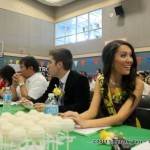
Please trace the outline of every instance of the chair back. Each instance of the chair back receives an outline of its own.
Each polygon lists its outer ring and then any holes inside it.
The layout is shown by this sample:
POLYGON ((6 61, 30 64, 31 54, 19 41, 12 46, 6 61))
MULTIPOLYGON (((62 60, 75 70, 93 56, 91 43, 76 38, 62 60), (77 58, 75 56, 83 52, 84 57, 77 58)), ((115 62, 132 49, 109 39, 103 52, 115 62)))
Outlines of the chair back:
POLYGON ((142 98, 137 108, 136 114, 137 112, 137 117, 139 120, 142 128, 149 129, 150 129, 150 96, 146 96, 142 97, 142 98))

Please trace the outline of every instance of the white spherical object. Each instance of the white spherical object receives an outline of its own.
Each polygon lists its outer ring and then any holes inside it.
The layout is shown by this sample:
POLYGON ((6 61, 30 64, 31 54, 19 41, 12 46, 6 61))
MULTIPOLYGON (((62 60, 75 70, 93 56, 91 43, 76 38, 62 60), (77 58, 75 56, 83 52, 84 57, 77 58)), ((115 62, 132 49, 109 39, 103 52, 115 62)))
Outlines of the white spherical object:
POLYGON ((61 116, 55 116, 53 120, 59 122, 63 120, 61 116))
POLYGON ((75 122, 71 119, 63 119, 62 123, 61 121, 62 129, 64 132, 70 132, 74 130, 75 126, 75 122))
POLYGON ((48 132, 48 127, 49 129, 50 122, 44 119, 41 120, 37 123, 42 127, 43 127, 46 132, 48 132))
POLYGON ((20 117, 25 117, 26 115, 26 113, 22 111, 19 111, 15 113, 15 116, 20 117))
POLYGON ((26 119, 22 117, 16 117, 16 116, 10 121, 16 126, 22 126, 23 122, 27 120, 26 119))
POLYGON ((10 141, 16 144, 20 144, 20 143, 25 141, 27 139, 27 135, 25 129, 21 127, 16 127, 10 131, 9 136, 10 141))
POLYGON ((9 123, 9 120, 5 118, 0 118, 0 128, 3 124, 8 123, 9 123))
POLYGON ((43 119, 45 119, 49 121, 53 120, 54 116, 50 114, 45 114, 43 117, 43 119))
POLYGON ((31 111, 27 114, 31 115, 34 115, 40 113, 36 110, 29 110, 31 111))
POLYGON ((14 125, 11 123, 6 123, 1 126, 1 131, 3 135, 4 136, 8 136, 10 131, 14 128, 14 125))
POLYGON ((60 124, 59 123, 55 121, 51 121, 50 123, 49 121, 48 132, 49 134, 53 136, 54 136, 58 133, 60 132, 61 128, 60 124))
POLYGON ((12 115, 9 119, 10 122, 13 123, 13 120, 17 117, 14 115, 12 115))
POLYGON ((39 112, 39 116, 42 120, 44 118, 45 114, 43 112, 39 112))
POLYGON ((0 134, 0 149, 2 149, 3 137, 1 133, 0 134))
POLYGON ((24 127, 25 126, 28 125, 33 126, 31 125, 35 125, 35 122, 31 120, 27 120, 23 122, 24 127))
POLYGON ((2 142, 3 138, 1 131, 0 134, 0 144, 2 142))
POLYGON ((37 114, 33 115, 29 115, 27 118, 27 120, 30 120, 35 122, 36 123, 40 120, 40 116, 37 114))
POLYGON ((8 118, 12 116, 13 115, 9 112, 5 112, 1 114, 1 117, 4 118, 8 118))
POLYGON ((30 127, 35 126, 35 122, 34 122, 31 120, 28 120, 24 121, 22 125, 23 125, 24 129, 26 129, 28 131, 30 127))
POLYGON ((34 141, 38 141, 42 140, 45 136, 45 134, 46 134, 44 129, 40 126, 39 125, 35 125, 35 126, 30 127, 28 133, 30 138, 34 141))

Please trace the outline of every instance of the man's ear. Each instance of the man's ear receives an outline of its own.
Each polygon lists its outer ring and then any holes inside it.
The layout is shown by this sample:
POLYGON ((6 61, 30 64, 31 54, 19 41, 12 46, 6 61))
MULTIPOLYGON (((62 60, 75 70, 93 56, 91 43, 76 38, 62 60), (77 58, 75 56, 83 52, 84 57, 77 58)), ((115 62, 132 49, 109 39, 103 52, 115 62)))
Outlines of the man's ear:
POLYGON ((33 70, 33 67, 31 66, 27 68, 30 70, 33 70))
POLYGON ((57 64, 59 68, 62 68, 63 66, 62 60, 61 62, 60 60, 57 64))

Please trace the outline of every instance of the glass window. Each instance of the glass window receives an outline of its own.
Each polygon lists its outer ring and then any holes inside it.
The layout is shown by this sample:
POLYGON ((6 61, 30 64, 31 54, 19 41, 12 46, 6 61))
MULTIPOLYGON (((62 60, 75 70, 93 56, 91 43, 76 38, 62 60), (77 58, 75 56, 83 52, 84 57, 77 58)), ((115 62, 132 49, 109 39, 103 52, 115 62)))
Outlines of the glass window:
POLYGON ((66 36, 65 35, 65 21, 58 23, 55 25, 55 37, 57 38, 66 36))
POLYGON ((76 18, 74 18, 66 20, 66 36, 71 35, 76 33, 76 18))
POLYGON ((60 45, 64 45, 65 43, 65 37, 61 38, 55 40, 55 45, 58 45, 56 46, 60 45))
POLYGON ((84 41, 88 39, 88 32, 84 32, 84 33, 77 34, 77 42, 84 41))
POLYGON ((97 29, 99 30, 93 30, 89 32, 89 39, 95 39, 103 37, 102 36, 102 29, 97 29))
POLYGON ((102 10, 100 9, 89 13, 89 30, 97 29, 102 28, 102 10))
POLYGON ((66 44, 75 43, 76 41, 76 37, 77 36, 74 35, 66 37, 66 44))
POLYGON ((81 15, 77 17, 77 33, 79 33, 83 32, 88 31, 88 14, 83 14, 85 15, 81 15))
POLYGON ((62 45, 67 44, 74 43, 91 39, 101 38, 102 36, 102 9, 99 9, 97 10, 72 18, 66 20, 58 23, 56 23, 55 28, 55 45, 62 45))

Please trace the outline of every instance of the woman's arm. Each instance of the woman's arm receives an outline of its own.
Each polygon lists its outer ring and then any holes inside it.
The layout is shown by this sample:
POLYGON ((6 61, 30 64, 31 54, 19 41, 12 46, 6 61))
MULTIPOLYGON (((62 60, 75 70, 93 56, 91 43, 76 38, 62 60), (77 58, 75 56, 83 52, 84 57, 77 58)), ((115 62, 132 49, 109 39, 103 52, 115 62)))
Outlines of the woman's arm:
MULTIPOLYGON (((118 125, 123 123, 131 114, 135 109, 137 106, 141 98, 143 90, 143 82, 141 80, 137 79, 136 80, 136 86, 134 92, 133 92, 136 97, 134 101, 133 100, 131 97, 128 98, 119 111, 116 115, 111 116, 99 119, 87 120, 83 119, 90 115, 87 115, 90 111, 91 108, 91 113, 93 110, 94 105, 93 103, 93 107, 91 103, 91 107, 87 112, 88 113, 82 114, 81 113, 81 117, 72 117, 78 125, 79 124, 82 128, 95 127, 100 127, 114 125, 118 125)), ((94 97, 93 100, 94 102, 94 97)))

